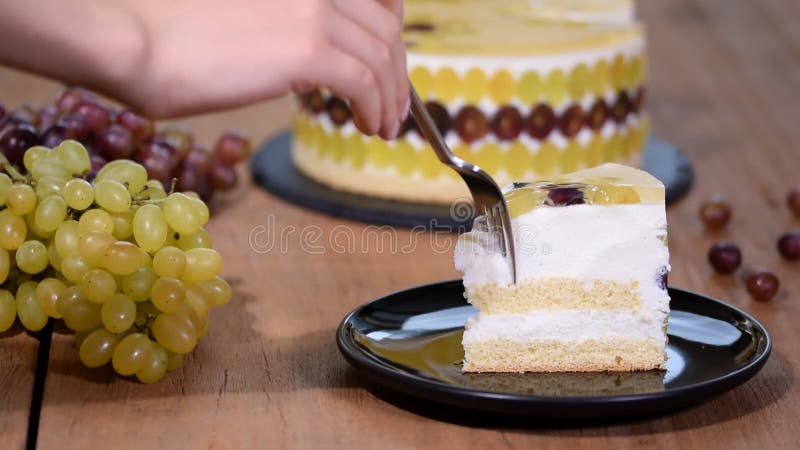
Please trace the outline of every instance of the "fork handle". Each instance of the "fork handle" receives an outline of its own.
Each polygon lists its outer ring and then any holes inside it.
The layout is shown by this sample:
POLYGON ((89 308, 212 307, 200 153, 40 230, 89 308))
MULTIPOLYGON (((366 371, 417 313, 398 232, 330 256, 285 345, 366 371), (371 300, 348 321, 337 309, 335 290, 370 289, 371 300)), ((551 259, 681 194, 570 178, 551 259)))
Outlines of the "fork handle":
POLYGON ((455 156, 447 146, 435 123, 422 102, 413 86, 410 85, 410 107, 411 113, 421 130, 423 135, 431 145, 439 160, 446 165, 451 166, 455 165, 453 159, 455 156))

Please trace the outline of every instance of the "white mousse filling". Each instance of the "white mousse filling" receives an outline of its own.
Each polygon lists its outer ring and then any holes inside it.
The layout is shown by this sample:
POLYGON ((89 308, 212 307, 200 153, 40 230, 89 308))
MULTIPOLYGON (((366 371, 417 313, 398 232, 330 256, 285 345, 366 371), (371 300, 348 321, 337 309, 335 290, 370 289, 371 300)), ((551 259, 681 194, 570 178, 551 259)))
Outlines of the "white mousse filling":
MULTIPOLYGON (((484 314, 468 319, 463 337, 463 344, 480 341, 505 340, 522 343, 538 340, 565 342, 584 341, 593 339, 604 340, 618 338, 657 341, 664 344, 665 338, 663 326, 667 312, 663 310, 642 309, 635 312, 629 310, 621 311, 584 310, 534 311, 523 314, 484 314)), ((656 303, 669 302, 666 292, 662 291, 661 298, 656 303)))

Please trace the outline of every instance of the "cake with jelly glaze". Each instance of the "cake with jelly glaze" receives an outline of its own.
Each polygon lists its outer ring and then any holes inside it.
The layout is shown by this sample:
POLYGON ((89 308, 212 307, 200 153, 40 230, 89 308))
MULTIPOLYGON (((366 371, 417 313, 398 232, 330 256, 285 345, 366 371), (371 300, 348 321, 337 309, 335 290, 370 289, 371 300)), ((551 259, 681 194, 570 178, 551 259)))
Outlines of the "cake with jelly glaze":
MULTIPOLYGON (((490 172, 501 187, 515 181, 551 177, 607 162, 618 162, 636 166, 647 135, 647 121, 642 112, 645 66, 644 37, 637 23, 607 23, 544 19, 531 14, 511 13, 513 8, 522 8, 526 2, 477 2, 473 0, 431 0, 406 2, 406 35, 409 77, 454 153, 490 172)), ((293 122, 292 158, 297 168, 312 179, 334 188, 371 196, 423 203, 446 203, 469 196, 462 180, 440 163, 409 117, 397 139, 388 142, 360 134, 353 125, 348 104, 321 88, 299 96, 293 122)))
POLYGON ((669 297, 665 286, 669 263, 663 184, 646 172, 616 164, 605 165, 533 183, 517 183, 506 191, 516 250, 517 283, 512 283, 510 267, 487 228, 483 217, 477 218, 472 231, 461 235, 455 252, 455 266, 462 272, 466 298, 480 313, 467 321, 463 336, 464 358, 463 370, 469 372, 490 372, 625 371, 664 368, 669 297))

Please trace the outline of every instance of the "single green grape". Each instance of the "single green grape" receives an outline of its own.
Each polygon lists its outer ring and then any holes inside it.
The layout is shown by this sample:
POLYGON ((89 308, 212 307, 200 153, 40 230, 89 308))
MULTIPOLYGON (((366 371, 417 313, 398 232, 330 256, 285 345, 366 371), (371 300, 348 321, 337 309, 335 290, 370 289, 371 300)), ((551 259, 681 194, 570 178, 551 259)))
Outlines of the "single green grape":
POLYGON ((104 210, 95 208, 85 211, 81 216, 79 220, 79 229, 82 234, 90 231, 100 231, 104 233, 111 234, 113 233, 114 224, 112 216, 104 210))
POLYGON ((182 274, 186 265, 186 258, 183 251, 176 247, 170 246, 165 246, 156 252, 153 258, 153 268, 158 275, 164 277, 170 277, 179 278, 182 274))
POLYGON ((119 333, 123 332, 132 326, 136 317, 137 308, 133 300, 128 296, 122 293, 115 293, 101 306, 101 319, 105 329, 113 333, 119 333))
POLYGON ((35 293, 37 301, 40 307, 49 317, 56 318, 62 318, 62 315, 58 311, 57 304, 59 296, 66 290, 67 286, 60 280, 56 278, 46 278, 37 284, 35 293))
POLYGON ((75 210, 82 211, 90 207, 94 200, 94 188, 88 181, 78 178, 73 178, 66 183, 62 191, 62 195, 68 206, 75 210))
POLYGON ((41 272, 47 268, 49 261, 47 253, 47 248, 41 241, 35 240, 27 240, 17 250, 15 255, 17 267, 24 272, 30 274, 36 274, 41 272))
POLYGON ((79 286, 72 285, 66 288, 58 295, 58 299, 56 301, 56 311, 59 316, 63 317, 69 308, 81 301, 86 301, 85 297, 79 286))
POLYGON ((151 355, 146 362, 143 367, 136 372, 137 379, 143 383, 149 384, 154 383, 161 379, 166 373, 168 365, 168 356, 167 352, 162 346, 157 343, 152 343, 151 355))
POLYGON ((27 226, 25 220, 21 217, 13 213, 9 209, 5 209, 0 212, 0 247, 9 250, 16 250, 25 240, 27 233, 27 226))
POLYGON ((7 331, 13 324, 17 316, 15 297, 6 289, 0 289, 0 333, 7 331))
POLYGON ((47 147, 43 146, 35 146, 27 149, 23 156, 23 165, 28 172, 30 172, 35 163, 48 153, 50 153, 51 149, 47 147))
POLYGON ((147 204, 142 206, 136 211, 133 221, 133 234, 137 244, 146 251, 150 252, 154 252, 163 247, 168 236, 167 223, 162 212, 162 209, 155 205, 147 204))
POLYGON ((31 212, 23 217, 28 228, 28 239, 36 238, 42 240, 48 239, 54 235, 54 231, 47 231, 40 228, 36 223, 35 212, 31 212))
POLYGON ((115 348, 119 341, 116 335, 103 328, 99 328, 92 331, 82 339, 79 345, 79 360, 86 366, 90 368, 100 367, 111 361, 112 355, 115 348))
POLYGON ((60 196, 61 193, 66 180, 51 176, 46 176, 38 180, 37 180, 35 192, 37 196, 41 200, 53 196, 60 196))
POLYGON ((4 173, 0 173, 0 207, 5 206, 6 202, 8 189, 13 185, 13 181, 11 179, 8 175, 4 173))
POLYGON ((165 199, 161 205, 165 220, 170 227, 180 234, 190 235, 196 233, 198 228, 202 225, 198 216, 197 208, 193 200, 183 193, 176 192, 171 194, 165 199))
POLYGON ((113 231, 112 233, 115 238, 119 240, 128 240, 133 234, 133 226, 134 212, 130 209, 120 213, 115 213, 111 215, 113 222, 113 231))
POLYGON ((186 289, 183 283, 179 279, 170 277, 161 277, 154 282, 151 289, 151 303, 163 312, 174 312, 178 310, 183 303, 186 293, 186 289))
POLYGON ((151 327, 151 333, 155 337, 156 341, 169 351, 175 353, 186 354, 193 350, 197 343, 195 332, 191 323, 186 317, 173 313, 161 313, 155 319, 151 327))
POLYGON ((158 277, 152 268, 146 267, 140 267, 139 269, 123 278, 122 287, 123 292, 136 302, 142 302, 146 301, 150 298, 150 294, 153 284, 158 277))
POLYGON ((212 245, 209 234, 201 226, 195 234, 191 235, 179 235, 179 236, 174 245, 178 246, 182 250, 186 251, 195 248, 211 248, 212 245))
POLYGON ((202 226, 206 224, 209 220, 210 216, 210 212, 208 206, 198 197, 193 196, 189 196, 190 199, 195 208, 197 218, 198 226, 202 226))
POLYGON ((91 267, 103 267, 105 263, 105 259, 106 249, 116 241, 110 234, 98 231, 90 231, 81 234, 78 241, 78 247, 79 253, 91 267))
POLYGON ((100 269, 92 269, 85 273, 81 280, 80 284, 81 290, 87 299, 91 302, 99 304, 108 300, 117 290, 117 283, 113 276, 107 271, 100 269))
POLYGON ((61 196, 53 195, 42 200, 36 208, 35 217, 35 224, 41 229, 46 232, 51 232, 56 230, 59 226, 65 220, 67 212, 67 204, 61 196))
POLYGON ((139 248, 135 245, 126 241, 116 241, 106 247, 104 259, 104 264, 108 271, 115 275, 130 275, 138 269, 143 266, 144 262, 139 248))
POLYGON ((124 337, 117 345, 114 349, 112 355, 112 366, 117 373, 124 376, 133 375, 144 367, 149 359, 152 352, 152 343, 146 335, 139 333, 133 333, 124 337))
POLYGON ((16 306, 17 314, 23 326, 30 331, 39 331, 46 325, 49 318, 39 305, 36 299, 36 282, 32 281, 27 281, 18 286, 16 297, 16 306))
POLYGON ((127 188, 128 192, 132 195, 136 194, 143 190, 148 180, 148 175, 146 169, 141 165, 129 160, 119 160, 120 162, 106 169, 107 166, 100 171, 95 179, 95 182, 108 179, 118 182, 127 188))
POLYGON ((19 216, 23 216, 34 210, 37 203, 37 199, 35 191, 30 185, 24 184, 14 184, 6 191, 6 205, 10 211, 19 216))
POLYGON ((110 212, 123 212, 131 207, 131 196, 126 187, 122 184, 116 181, 108 179, 95 182, 94 186, 95 198, 95 202, 100 206, 110 212))
MULTIPOLYGON (((186 283, 186 293, 184 301, 184 304, 188 306, 191 311, 195 313, 198 317, 203 319, 207 318, 210 306, 210 302, 202 288, 198 284, 192 283, 186 283)), ((186 312, 185 308, 180 311, 185 314, 186 312)))
POLYGON ((166 192, 163 185, 159 180, 152 179, 147 181, 143 190, 140 195, 144 198, 152 200, 158 200, 166 198, 167 196, 166 192))
POLYGON ((86 331, 94 329, 101 325, 100 305, 88 301, 85 295, 76 293, 68 288, 60 296, 57 305, 58 310, 63 312, 63 319, 66 326, 75 331, 86 331))
POLYGON ((67 220, 60 224, 56 230, 54 237, 55 247, 62 259, 70 255, 78 253, 78 242, 80 233, 78 221, 72 220, 67 220))
POLYGON ((90 267, 87 261, 78 253, 73 253, 61 258, 61 273, 69 282, 77 284, 81 281, 85 273, 89 271, 90 267))
POLYGON ((222 259, 220 254, 215 250, 208 248, 193 248, 185 252, 186 260, 186 267, 181 277, 182 281, 199 282, 210 280, 215 277, 220 273, 222 265, 222 259))
POLYGON ((81 143, 74 140, 69 139, 63 141, 50 152, 56 156, 63 167, 72 175, 79 175, 88 172, 91 168, 91 163, 88 152, 81 143))
POLYGON ((232 291, 230 285, 225 280, 217 276, 209 280, 199 283, 199 285, 203 291, 207 300, 211 306, 217 307, 222 306, 228 303, 232 296, 232 291))

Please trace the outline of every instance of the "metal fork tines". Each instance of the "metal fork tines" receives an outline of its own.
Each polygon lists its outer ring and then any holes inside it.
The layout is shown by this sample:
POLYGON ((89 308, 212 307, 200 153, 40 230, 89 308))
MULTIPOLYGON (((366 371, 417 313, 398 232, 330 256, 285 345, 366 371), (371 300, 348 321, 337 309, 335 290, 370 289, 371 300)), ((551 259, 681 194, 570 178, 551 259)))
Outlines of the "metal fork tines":
POLYGON ((503 256, 509 261, 513 283, 516 283, 516 269, 513 234, 508 209, 502 192, 494 180, 481 168, 466 161, 457 156, 449 149, 430 115, 412 85, 410 90, 411 102, 411 112, 422 133, 432 147, 440 161, 453 169, 460 175, 467 185, 473 198, 476 214, 481 214, 485 216, 488 228, 492 234, 496 236, 503 256))

